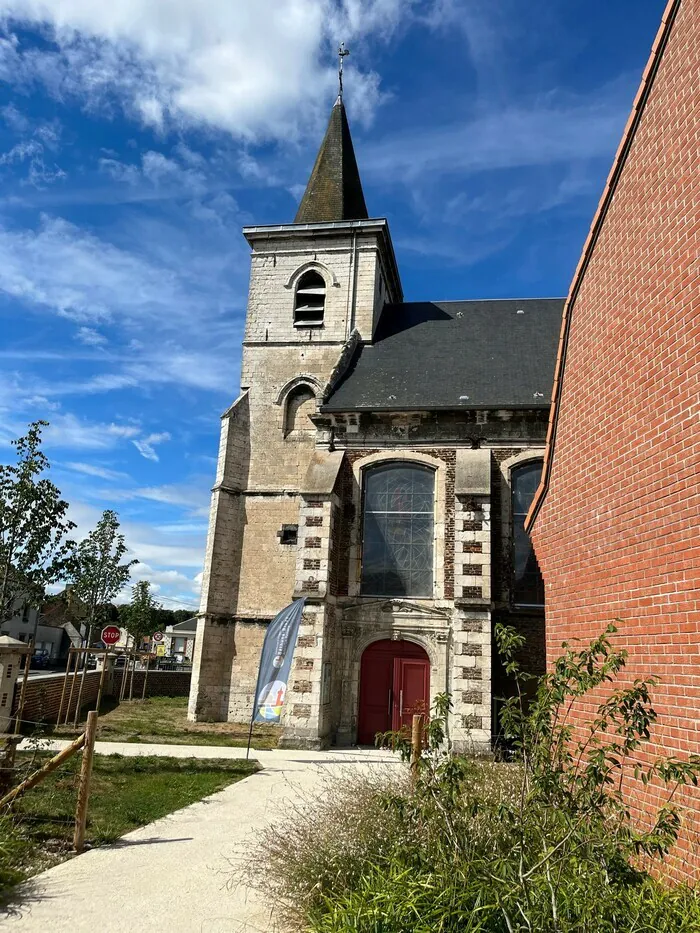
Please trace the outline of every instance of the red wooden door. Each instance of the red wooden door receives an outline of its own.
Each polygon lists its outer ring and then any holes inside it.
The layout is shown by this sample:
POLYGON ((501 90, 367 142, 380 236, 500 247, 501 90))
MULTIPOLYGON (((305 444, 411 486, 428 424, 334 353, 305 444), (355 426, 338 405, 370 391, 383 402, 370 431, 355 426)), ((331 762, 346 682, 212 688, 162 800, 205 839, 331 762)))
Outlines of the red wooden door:
POLYGON ((358 728, 358 744, 374 744, 376 733, 397 729, 404 723, 410 724, 412 715, 418 705, 423 712, 429 705, 429 660, 424 650, 414 643, 403 641, 382 640, 374 643, 365 650, 361 660, 358 728))
POLYGON ((394 696, 392 729, 397 730, 405 726, 412 727, 412 716, 416 713, 426 713, 428 706, 429 682, 429 664, 428 659, 408 659, 399 657, 394 659, 394 696))

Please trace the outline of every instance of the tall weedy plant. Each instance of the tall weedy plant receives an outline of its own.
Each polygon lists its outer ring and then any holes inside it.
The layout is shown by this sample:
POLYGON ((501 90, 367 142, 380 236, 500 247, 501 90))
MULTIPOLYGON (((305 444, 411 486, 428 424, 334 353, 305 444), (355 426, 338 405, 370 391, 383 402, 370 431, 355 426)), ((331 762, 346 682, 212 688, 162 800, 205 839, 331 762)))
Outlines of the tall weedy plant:
POLYGON ((698 783, 700 756, 659 757, 642 766, 638 753, 648 741, 657 718, 650 695, 657 678, 637 679, 630 684, 612 689, 607 698, 594 704, 595 711, 587 724, 574 726, 572 712, 578 702, 592 703, 591 693, 616 679, 625 666, 628 652, 612 647, 616 625, 610 624, 599 637, 584 648, 565 643, 552 671, 541 678, 533 701, 525 704, 526 675, 516 660, 525 638, 514 629, 500 624, 496 629, 497 644, 507 671, 515 681, 516 694, 505 701, 501 714, 501 725, 521 764, 521 784, 516 804, 502 814, 518 830, 514 834, 518 871, 513 880, 525 896, 530 878, 545 871, 554 903, 556 879, 561 875, 562 861, 575 859, 581 867, 602 867, 608 878, 629 876, 637 855, 664 857, 677 839, 681 818, 673 799, 679 786, 698 783), (634 818, 624 791, 631 775, 646 784, 654 780, 664 798, 651 822, 642 827, 634 818))

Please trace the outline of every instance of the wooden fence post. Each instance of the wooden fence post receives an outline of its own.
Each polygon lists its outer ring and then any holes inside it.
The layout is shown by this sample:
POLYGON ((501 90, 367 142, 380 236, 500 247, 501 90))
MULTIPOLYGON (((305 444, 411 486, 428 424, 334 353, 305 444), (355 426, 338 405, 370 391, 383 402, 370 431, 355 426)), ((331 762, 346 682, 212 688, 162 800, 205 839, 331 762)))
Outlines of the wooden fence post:
POLYGON ((0 800, 0 807, 11 804, 14 800, 39 783, 49 774, 55 770, 66 760, 83 746, 85 739, 85 733, 83 733, 69 745, 51 759, 37 771, 3 797, 0 800))
POLYGON ((419 765, 422 754, 422 724, 423 716, 419 714, 415 714, 412 718, 411 757, 411 781, 414 789, 417 783, 419 772, 419 765))
POLYGON ((93 710, 88 713, 80 775, 75 818, 74 847, 77 853, 83 852, 84 844, 88 805, 94 750, 95 738, 98 716, 97 711, 93 710))

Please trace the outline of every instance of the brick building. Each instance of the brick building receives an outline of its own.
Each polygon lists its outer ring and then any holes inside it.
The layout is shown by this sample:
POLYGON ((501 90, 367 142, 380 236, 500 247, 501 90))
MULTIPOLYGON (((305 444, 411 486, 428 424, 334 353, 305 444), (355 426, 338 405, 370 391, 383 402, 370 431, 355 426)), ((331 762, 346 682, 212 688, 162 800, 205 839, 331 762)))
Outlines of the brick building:
MULTIPOLYGON (((652 754, 700 754, 700 542, 700 428, 698 422, 700 311, 700 82, 700 0, 673 0, 668 6, 578 268, 565 309, 543 481, 528 519, 546 584, 548 661, 552 662, 565 638, 593 638, 612 620, 620 618, 618 641, 629 650, 628 678, 657 675, 661 682, 653 693, 659 717, 652 754)), ((692 790, 685 799, 696 815, 689 818, 676 867, 679 876, 700 870, 697 818, 700 813, 700 793, 692 790)), ((641 815, 660 801, 657 790, 630 785, 630 798, 641 815)), ((579 722, 591 711, 581 707, 579 722)))
POLYGON ((369 218, 344 107, 339 97, 294 223, 244 229, 251 251, 251 276, 243 350, 241 395, 224 414, 197 631, 189 712, 191 719, 247 720, 250 715, 261 645, 268 622, 295 596, 307 596, 284 713, 284 743, 312 746, 372 741, 374 733, 405 722, 413 709, 445 689, 453 694, 452 739, 463 748, 491 746, 494 692, 501 691, 499 667, 492 660, 492 626, 498 616, 513 619, 529 636, 528 660, 534 670, 545 668, 541 577, 523 523, 540 476, 563 299, 405 303, 387 220, 369 218))

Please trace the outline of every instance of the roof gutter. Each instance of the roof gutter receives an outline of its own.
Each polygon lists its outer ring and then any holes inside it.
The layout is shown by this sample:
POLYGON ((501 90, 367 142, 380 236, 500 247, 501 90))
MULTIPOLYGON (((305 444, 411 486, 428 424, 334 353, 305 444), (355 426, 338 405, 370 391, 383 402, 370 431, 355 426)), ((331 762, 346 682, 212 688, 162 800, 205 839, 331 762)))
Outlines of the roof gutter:
POLYGON ((564 308, 555 373, 542 477, 525 522, 525 530, 532 531, 549 489, 558 427, 560 402, 562 391, 573 309, 611 204, 619 183, 638 128, 641 122, 646 104, 648 100, 682 0, 669 0, 665 10, 627 123, 577 267, 572 282, 564 308))

